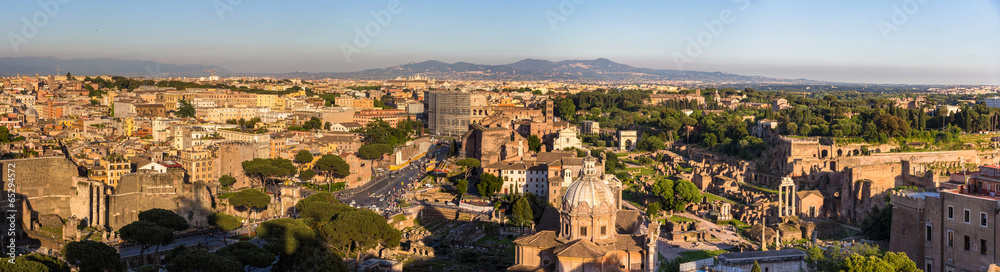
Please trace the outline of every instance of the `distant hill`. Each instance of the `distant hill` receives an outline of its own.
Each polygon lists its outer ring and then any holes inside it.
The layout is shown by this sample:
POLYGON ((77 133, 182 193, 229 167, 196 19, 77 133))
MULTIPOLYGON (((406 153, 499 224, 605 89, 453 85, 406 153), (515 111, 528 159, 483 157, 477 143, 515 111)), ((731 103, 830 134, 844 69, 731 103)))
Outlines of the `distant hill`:
POLYGON ((53 57, 7 57, 0 59, 0 76, 30 75, 39 74, 43 75, 56 74, 58 66, 60 74, 70 73, 82 76, 91 75, 112 75, 146 77, 153 78, 157 77, 182 76, 194 77, 208 75, 204 70, 216 69, 219 75, 228 75, 233 73, 223 67, 212 65, 180 65, 159 63, 152 61, 107 59, 108 58, 94 59, 60 59, 53 57))
POLYGON ((354 72, 330 73, 295 73, 299 77, 322 78, 358 79, 383 80, 417 75, 442 80, 539 80, 593 82, 649 82, 686 81, 716 84, 740 84, 747 83, 770 84, 830 84, 826 82, 803 79, 784 79, 756 76, 749 76, 718 72, 708 72, 661 69, 638 68, 616 62, 603 58, 592 60, 569 60, 554 62, 546 60, 528 59, 505 65, 485 65, 461 62, 451 64, 434 60, 406 64, 377 69, 371 69, 354 72))
POLYGON ((115 75, 153 78, 166 77, 199 77, 209 75, 203 70, 216 69, 221 76, 257 76, 290 77, 313 79, 328 78, 345 79, 384 80, 418 75, 439 80, 498 80, 502 81, 517 80, 546 80, 568 82, 639 83, 670 82, 685 82, 707 84, 833 84, 837 83, 800 79, 785 79, 714 72, 640 68, 614 62, 608 59, 551 61, 535 59, 526 59, 513 63, 501 65, 487 65, 464 62, 450 63, 432 60, 382 68, 351 72, 333 72, 311 73, 305 72, 283 73, 247 73, 233 72, 220 66, 195 64, 189 65, 164 64, 151 61, 104 59, 60 59, 52 57, 0 57, 0 76, 55 74, 58 66, 61 75, 69 72, 75 75, 115 75))

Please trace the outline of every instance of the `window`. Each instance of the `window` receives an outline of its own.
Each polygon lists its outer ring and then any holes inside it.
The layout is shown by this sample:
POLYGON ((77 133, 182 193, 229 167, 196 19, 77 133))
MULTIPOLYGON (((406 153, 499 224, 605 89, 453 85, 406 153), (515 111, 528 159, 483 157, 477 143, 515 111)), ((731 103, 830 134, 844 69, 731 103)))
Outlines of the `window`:
POLYGON ((926 225, 926 241, 930 242, 931 240, 932 242, 932 226, 928 225, 927 227, 926 225))
POLYGON ((971 247, 970 242, 970 237, 967 235, 965 235, 964 238, 964 250, 966 251, 970 251, 971 247))
POLYGON ((606 226, 601 226, 601 232, 600 232, 602 236, 605 235, 606 235, 606 226))
POLYGON ((948 206, 948 219, 954 219, 954 207, 952 206, 948 206))
POLYGON ((985 212, 981 212, 981 214, 980 223, 981 227, 987 227, 987 215, 985 212))
POLYGON ((963 222, 968 224, 969 223, 971 222, 970 214, 971 214, 970 210, 966 209, 964 209, 964 220, 963 222))
POLYGON ((982 255, 986 255, 987 253, 987 242, 985 239, 981 239, 980 248, 980 252, 982 255))
POLYGON ((587 227, 583 226, 584 227, 580 227, 580 235, 583 236, 587 236, 587 227))
POLYGON ((927 263, 926 266, 926 270, 924 270, 929 272, 934 270, 932 269, 933 267, 931 263, 927 263))
POLYGON ((954 238, 954 232, 950 230, 948 232, 948 243, 947 241, 948 247, 952 247, 954 246, 953 242, 954 238))

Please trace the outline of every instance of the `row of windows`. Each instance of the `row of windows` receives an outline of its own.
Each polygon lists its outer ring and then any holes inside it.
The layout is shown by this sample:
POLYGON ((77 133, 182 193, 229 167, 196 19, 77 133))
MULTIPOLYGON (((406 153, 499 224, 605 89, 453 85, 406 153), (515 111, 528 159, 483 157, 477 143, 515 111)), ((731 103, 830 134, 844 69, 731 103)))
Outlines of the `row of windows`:
MULTIPOLYGON (((981 227, 988 227, 988 215, 984 211, 980 213, 979 223, 981 227)), ((963 222, 970 225, 972 220, 971 215, 971 211, 968 209, 963 209, 963 222)), ((948 219, 953 220, 954 218, 954 206, 948 206, 947 217, 948 219)))
MULTIPOLYGON (((968 235, 964 235, 963 240, 963 249, 966 251, 979 251, 981 255, 986 255, 988 250, 987 249, 987 240, 981 238, 978 245, 972 243, 972 238, 968 235)), ((948 230, 947 235, 947 243, 948 247, 954 247, 954 242, 955 234, 953 230, 948 230)), ((930 226, 928 226, 928 233, 930 230, 930 226)), ((930 238, 929 234, 927 238, 930 238)), ((927 240, 930 241, 930 239, 927 240)))

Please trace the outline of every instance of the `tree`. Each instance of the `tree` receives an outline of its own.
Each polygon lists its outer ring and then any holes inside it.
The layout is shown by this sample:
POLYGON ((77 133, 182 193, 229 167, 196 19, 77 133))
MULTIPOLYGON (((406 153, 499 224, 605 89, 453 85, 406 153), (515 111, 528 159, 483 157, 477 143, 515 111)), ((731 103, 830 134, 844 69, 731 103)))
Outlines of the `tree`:
POLYGON ((786 130, 788 133, 789 134, 796 134, 798 131, 798 125, 797 125, 794 123, 787 123, 785 126, 786 130))
POLYGON ((531 224, 533 217, 533 213, 527 198, 523 197, 518 197, 514 205, 512 213, 512 221, 522 227, 525 224, 531 224))
POLYGON ((179 104, 176 111, 175 110, 175 115, 182 118, 194 118, 195 116, 195 110, 192 104, 191 104, 184 100, 179 100, 179 104))
POLYGON ((450 145, 449 155, 447 156, 452 157, 457 156, 458 152, 458 147, 457 142, 456 140, 452 140, 450 145))
POLYGON ((240 262, 236 260, 229 258, 200 249, 184 249, 175 256, 170 259, 166 266, 167 270, 173 272, 240 272, 244 271, 240 262))
POLYGON ((563 99, 556 103, 555 102, 555 106, 556 114, 561 117, 565 120, 572 120, 572 118, 576 112, 576 106, 571 99, 563 99))
POLYGON ((217 250, 215 253, 221 256, 240 262, 247 272, 255 268, 264 268, 269 266, 275 261, 275 255, 268 251, 263 249, 252 243, 245 241, 241 241, 233 244, 227 245, 217 250))
POLYGON ((482 173, 478 182, 476 186, 481 195, 485 197, 491 197, 501 189, 503 185, 503 181, 501 178, 489 173, 482 173))
POLYGON ((146 264, 145 251, 154 245, 166 245, 172 243, 174 238, 173 230, 163 227, 151 222, 140 220, 126 225, 119 229, 119 233, 121 238, 127 241, 140 245, 140 256, 143 256, 143 263, 146 264))
POLYGON ((294 157, 294 162, 298 163, 300 166, 304 164, 311 163, 314 159, 311 153, 307 150, 299 150, 294 157))
POLYGON ((455 181, 456 194, 458 199, 460 200, 467 191, 468 189, 468 181, 464 179, 459 179, 455 181))
POLYGON ((272 267, 271 271, 301 271, 303 272, 310 271, 348 272, 349 269, 340 256, 323 250, 315 246, 301 248, 291 255, 281 255, 276 263, 272 267))
POLYGON ((661 178, 654 183, 650 191, 655 195, 660 197, 662 205, 661 206, 667 209, 673 210, 673 204, 675 201, 674 188, 674 184, 672 180, 665 178, 661 178))
POLYGON ((235 207, 242 207, 247 210, 247 222, 250 222, 250 216, 254 208, 255 209, 263 209, 270 203, 271 199, 266 193, 256 189, 249 188, 238 192, 229 198, 228 203, 235 207))
POLYGON ((835 245, 828 249, 824 249, 817 246, 813 246, 807 249, 806 262, 810 271, 832 272, 845 271, 872 272, 892 271, 911 272, 921 271, 917 268, 915 263, 902 253, 888 252, 882 253, 876 245, 862 244, 858 244, 848 247, 843 247, 840 245, 835 245))
POLYGON ((310 169, 304 169, 299 172, 299 176, 300 180, 304 181, 308 181, 312 179, 316 174, 314 170, 310 169))
POLYGON ((477 167, 480 167, 481 164, 479 160, 474 158, 464 158, 466 159, 461 159, 455 162, 455 164, 463 168, 465 178, 468 178, 468 174, 472 171, 471 170, 477 167))
POLYGON ((680 180, 674 183, 674 192, 678 200, 685 205, 691 203, 696 202, 700 200, 702 196, 701 192, 693 182, 685 180, 680 180))
POLYGON ((637 144, 637 148, 644 151, 655 151, 664 149, 665 145, 663 141, 659 138, 655 136, 648 136, 650 137, 645 137, 637 144))
POLYGON ((891 231, 892 215, 892 204, 887 204, 885 208, 881 208, 877 206, 872 207, 867 213, 867 216, 862 220, 861 225, 862 232, 866 234, 870 240, 889 240, 891 231))
POLYGON ((138 213, 138 219, 141 220, 151 222, 163 227, 178 231, 188 229, 190 226, 184 218, 172 211, 158 208, 148 210, 138 213))
MULTIPOLYGON (((37 253, 29 253, 31 254, 21 255, 14 258, 0 258, 0 271, 36 271, 59 272, 69 272, 70 268, 66 263, 54 257, 37 253)), ((122 271, 125 269, 123 268, 119 270, 101 270, 101 272, 122 271)), ((79 271, 93 271, 91 270, 81 270, 79 271)))
POLYGON ((751 270, 751 272, 761 272, 761 269, 757 261, 755 259, 752 267, 751 270))
POLYGON ((394 149, 390 146, 385 144, 371 144, 362 146, 357 150, 361 158, 369 160, 380 159, 385 154, 392 153, 394 149))
POLYGON ((336 155, 328 154, 321 157, 315 164, 316 168, 323 172, 328 184, 331 183, 330 177, 341 178, 347 177, 350 173, 350 165, 348 165, 344 159, 336 155))
MULTIPOLYGON (((234 230, 242 226, 242 223, 240 219, 234 216, 220 212, 216 212, 208 216, 208 223, 226 232, 234 230)), ((228 244, 225 235, 223 235, 224 244, 228 244)))
POLYGON ((542 144, 542 142, 541 141, 537 135, 533 135, 529 136, 528 141, 529 150, 537 152, 540 152, 542 144))
POLYGON ((241 165, 246 175, 258 181, 259 185, 263 186, 269 181, 275 178, 292 176, 296 173, 297 169, 290 160, 281 158, 269 159, 256 158, 252 160, 242 162, 241 165))
POLYGON ((652 218, 656 218, 661 210, 659 202, 652 202, 654 203, 649 203, 646 208, 647 208, 646 211, 648 215, 652 218))
POLYGON ((228 175, 222 175, 221 177, 220 175, 219 181, 221 186, 226 187, 232 186, 237 181, 236 178, 233 177, 228 175))
POLYGON ((307 247, 316 245, 316 232, 305 223, 302 219, 281 218, 263 222, 256 230, 257 237, 265 241, 266 243, 265 249, 277 255, 289 255, 293 254, 301 247, 307 247))
POLYGON ((366 249, 375 248, 377 252, 379 247, 394 248, 398 246, 401 238, 401 233, 392 226, 388 224, 384 217, 369 210, 363 210, 353 209, 344 212, 338 213, 328 221, 318 223, 317 229, 324 239, 328 244, 346 254, 352 246, 357 251, 356 262, 360 263, 360 253, 366 249))
POLYGON ((77 241, 68 243, 64 246, 61 252, 69 264, 76 266, 82 272, 124 271, 125 267, 120 260, 121 258, 116 249, 103 243, 90 240, 77 241))

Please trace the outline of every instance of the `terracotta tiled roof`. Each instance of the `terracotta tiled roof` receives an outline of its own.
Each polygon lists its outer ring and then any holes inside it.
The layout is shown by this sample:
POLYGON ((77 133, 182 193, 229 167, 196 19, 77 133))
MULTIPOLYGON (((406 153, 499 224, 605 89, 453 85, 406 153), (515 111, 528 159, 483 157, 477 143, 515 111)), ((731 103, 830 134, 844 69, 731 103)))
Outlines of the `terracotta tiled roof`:
POLYGON ((634 210, 619 210, 616 215, 616 229, 618 233, 630 234, 635 232, 635 225, 638 220, 639 212, 634 210))
POLYGON ((554 249, 555 256, 564 257, 591 258, 603 257, 606 251, 605 249, 587 240, 580 239, 558 247, 554 249))
POLYGON ((513 241, 516 244, 535 247, 548 248, 558 246, 562 244, 556 240, 557 235, 555 231, 541 231, 534 234, 523 236, 518 238, 513 241))
POLYGON ((639 252, 645 250, 644 246, 645 242, 645 235, 632 235, 618 234, 615 243, 604 247, 606 251, 616 250, 621 250, 631 252, 639 252))

